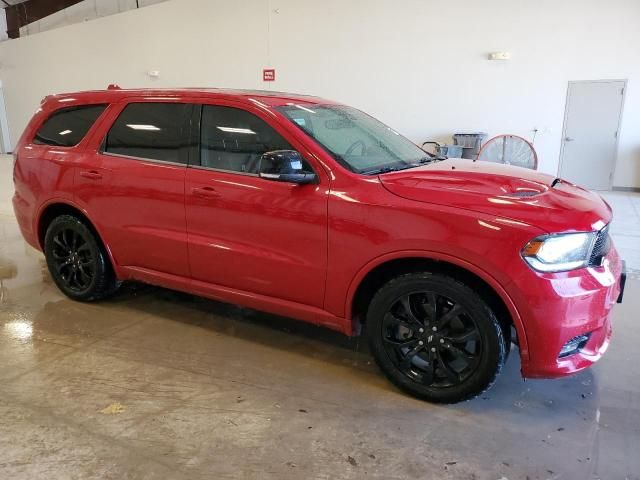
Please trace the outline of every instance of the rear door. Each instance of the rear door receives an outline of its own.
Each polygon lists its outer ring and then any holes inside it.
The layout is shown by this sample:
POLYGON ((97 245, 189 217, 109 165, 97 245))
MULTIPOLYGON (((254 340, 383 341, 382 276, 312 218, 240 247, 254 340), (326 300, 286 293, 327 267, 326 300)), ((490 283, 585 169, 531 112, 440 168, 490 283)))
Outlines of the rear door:
POLYGON ((99 225, 116 261, 120 266, 133 267, 184 277, 189 277, 184 200, 184 184, 188 152, 189 124, 192 105, 169 99, 154 101, 127 100, 116 106, 112 115, 115 119, 102 141, 99 151, 89 156, 78 169, 76 175, 76 192, 79 202, 84 205, 94 221, 99 225))

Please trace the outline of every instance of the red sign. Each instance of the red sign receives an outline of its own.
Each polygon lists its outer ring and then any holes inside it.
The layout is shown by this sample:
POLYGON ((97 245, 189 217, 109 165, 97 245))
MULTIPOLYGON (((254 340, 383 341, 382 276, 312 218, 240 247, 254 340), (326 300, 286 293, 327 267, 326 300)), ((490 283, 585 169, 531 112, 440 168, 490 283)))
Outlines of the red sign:
POLYGON ((275 81, 275 69, 263 69, 263 81, 267 82, 274 81, 275 81))

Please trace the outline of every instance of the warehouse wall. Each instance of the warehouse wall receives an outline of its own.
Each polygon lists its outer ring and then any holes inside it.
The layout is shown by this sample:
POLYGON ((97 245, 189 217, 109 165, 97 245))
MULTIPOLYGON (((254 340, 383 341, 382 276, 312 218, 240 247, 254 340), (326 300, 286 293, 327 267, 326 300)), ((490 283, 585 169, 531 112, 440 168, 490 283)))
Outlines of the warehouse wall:
POLYGON ((532 138, 534 128, 539 130, 535 142, 544 172, 557 173, 567 84, 569 80, 602 79, 629 79, 614 185, 640 187, 640 3, 636 0, 610 0, 605 7, 600 0, 487 0, 481 3, 445 0, 322 0, 172 0, 163 3, 0 43, 0 78, 4 87, 12 139, 16 139, 43 96, 50 93, 105 87, 114 81, 124 87, 159 86, 222 86, 244 88, 265 88, 314 94, 340 100, 370 112, 416 141, 448 138, 453 132, 483 130, 492 133, 517 133, 532 138), (504 63, 487 61, 488 51, 511 51, 513 60, 504 63), (277 82, 267 83, 260 81, 263 67, 277 68, 277 82), (145 72, 159 69, 161 77, 152 80, 145 72))

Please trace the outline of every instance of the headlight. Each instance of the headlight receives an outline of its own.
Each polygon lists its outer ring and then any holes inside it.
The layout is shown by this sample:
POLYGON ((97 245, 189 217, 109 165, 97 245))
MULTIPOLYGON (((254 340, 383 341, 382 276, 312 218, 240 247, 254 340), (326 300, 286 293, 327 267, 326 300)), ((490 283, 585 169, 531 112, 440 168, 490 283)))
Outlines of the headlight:
POLYGON ((522 256, 527 263, 535 270, 543 272, 555 272, 571 270, 587 266, 596 233, 592 232, 590 233, 573 233, 553 235, 546 235, 535 238, 526 244, 522 251, 522 256))

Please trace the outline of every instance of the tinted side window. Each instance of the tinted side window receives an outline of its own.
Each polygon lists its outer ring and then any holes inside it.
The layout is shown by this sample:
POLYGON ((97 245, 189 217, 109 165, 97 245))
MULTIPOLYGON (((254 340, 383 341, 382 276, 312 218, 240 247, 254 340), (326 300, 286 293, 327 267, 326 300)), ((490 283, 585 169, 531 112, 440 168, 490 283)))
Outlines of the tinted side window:
POLYGON ((261 155, 268 151, 292 149, 291 145, 263 120, 246 111, 230 107, 204 105, 201 123, 201 166, 225 170, 250 173, 257 173, 261 155))
POLYGON ((67 147, 75 146, 81 141, 103 111, 105 110, 106 105, 88 105, 65 108, 55 111, 44 123, 38 131, 33 139, 33 143, 47 145, 67 147))
POLYGON ((182 163, 186 163, 186 150, 188 143, 188 132, 186 132, 185 123, 188 105, 179 103, 131 103, 125 107, 109 131, 105 141, 104 152, 140 158, 182 163))

